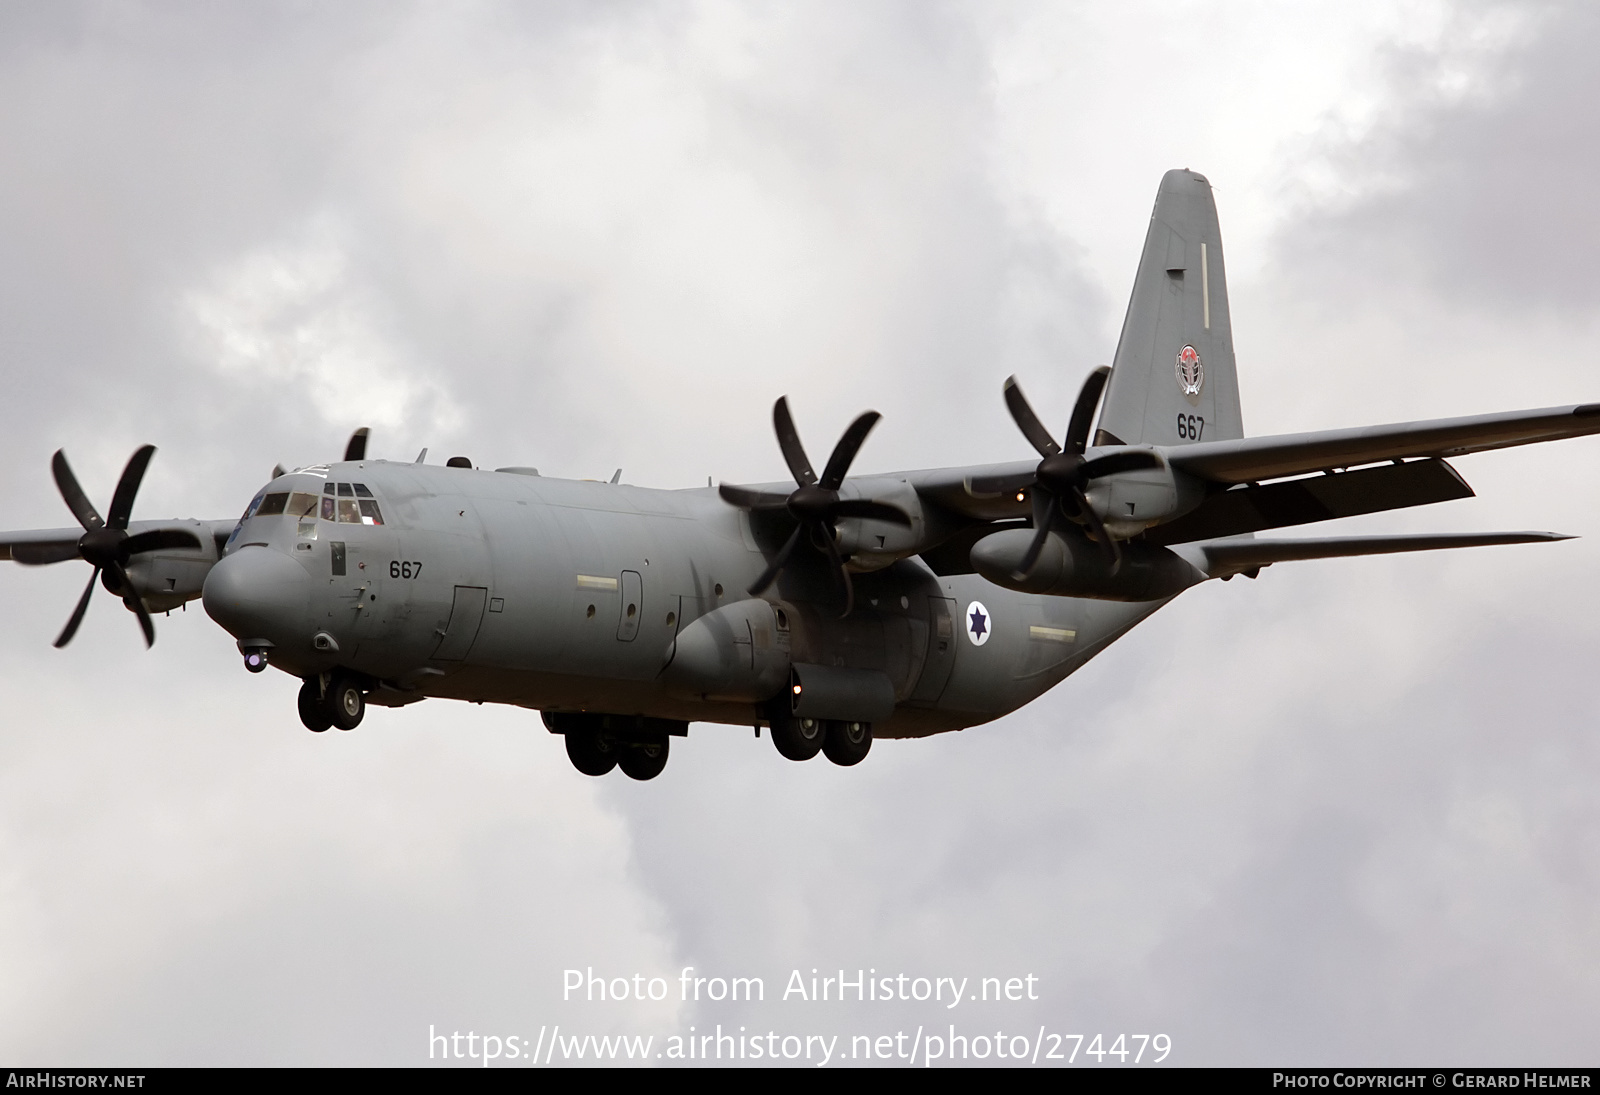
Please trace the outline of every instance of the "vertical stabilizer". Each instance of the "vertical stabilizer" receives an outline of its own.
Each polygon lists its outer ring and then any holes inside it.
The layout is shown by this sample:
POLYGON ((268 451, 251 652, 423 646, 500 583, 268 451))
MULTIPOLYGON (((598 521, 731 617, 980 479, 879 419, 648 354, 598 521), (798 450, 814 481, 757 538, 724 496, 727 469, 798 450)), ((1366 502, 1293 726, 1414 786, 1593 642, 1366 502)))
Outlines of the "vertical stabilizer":
POLYGON ((1219 225, 1210 185, 1205 177, 1189 170, 1171 170, 1162 178, 1093 444, 1181 444, 1193 441, 1239 439, 1243 433, 1219 225))

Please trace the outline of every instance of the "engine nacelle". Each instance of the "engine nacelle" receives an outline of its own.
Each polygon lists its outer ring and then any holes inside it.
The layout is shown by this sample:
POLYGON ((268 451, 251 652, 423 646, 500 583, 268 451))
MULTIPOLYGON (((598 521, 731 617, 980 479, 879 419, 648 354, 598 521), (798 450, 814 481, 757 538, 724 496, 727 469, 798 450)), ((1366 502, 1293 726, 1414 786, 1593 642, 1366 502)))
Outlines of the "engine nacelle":
POLYGON ((1172 469, 1164 460, 1159 467, 1119 472, 1091 481, 1085 496, 1111 533, 1120 538, 1135 536, 1149 527, 1171 520, 1196 508, 1207 496, 1207 488, 1203 481, 1172 469))
POLYGON ((1052 532, 1047 538, 1036 565, 1023 581, 1012 577, 1035 534, 1026 528, 999 531, 978 541, 969 554, 974 567, 986 579, 1000 586, 1030 593, 1121 601, 1148 601, 1166 598, 1206 579, 1206 575, 1167 548, 1143 543, 1122 543, 1122 564, 1115 574, 1099 546, 1079 534, 1052 532))
POLYGON ((861 572, 883 569, 898 560, 916 554, 942 539, 950 530, 945 529, 935 516, 925 511, 920 497, 912 486, 904 480, 883 478, 849 481, 841 491, 842 498, 861 498, 896 506, 911 518, 910 526, 868 518, 853 517, 840 519, 836 524, 837 536, 836 545, 842 556, 848 557, 851 570, 861 572))
POLYGON ((191 521, 136 522, 131 527, 132 531, 142 532, 157 528, 176 528, 193 533, 201 546, 197 549, 183 548, 161 549, 134 555, 124 567, 129 581, 148 610, 153 613, 169 611, 201 596, 207 575, 219 557, 212 527, 207 522, 191 521))
POLYGON ((661 678, 671 691, 687 697, 740 702, 762 702, 776 695, 787 685, 791 663, 791 636, 785 611, 765 600, 752 598, 735 602, 705 614, 683 628, 669 651, 669 662, 661 678))

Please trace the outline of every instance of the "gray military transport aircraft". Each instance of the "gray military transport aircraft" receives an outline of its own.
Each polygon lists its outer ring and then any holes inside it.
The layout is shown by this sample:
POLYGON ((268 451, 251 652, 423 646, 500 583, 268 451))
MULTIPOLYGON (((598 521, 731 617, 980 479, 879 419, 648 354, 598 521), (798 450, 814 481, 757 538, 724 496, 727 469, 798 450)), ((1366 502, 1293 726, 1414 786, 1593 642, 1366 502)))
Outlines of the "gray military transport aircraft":
POLYGON ((774 405, 773 427, 795 483, 671 490, 543 477, 530 467, 481 470, 459 456, 440 466, 367 458, 367 430, 357 430, 340 462, 277 472, 236 520, 130 521, 134 498, 154 448, 134 453, 102 519, 57 451, 53 478, 80 528, 0 534, 0 556, 29 566, 83 559, 94 571, 56 646, 66 646, 82 622, 97 579, 136 615, 149 645, 155 638, 150 616, 201 597, 208 615, 235 637, 249 671, 274 667, 302 679, 298 714, 311 731, 356 728, 369 705, 396 707, 436 697, 537 708, 580 772, 651 779, 665 768, 670 740, 696 722, 764 726, 784 758, 857 764, 877 737, 917 737, 984 724, 1033 701, 1189 586, 1293 560, 1558 540, 1544 532, 1294 538, 1256 537, 1265 530, 1473 496, 1446 457, 1600 432, 1600 404, 1257 438, 1244 437, 1217 214, 1207 179, 1178 169, 1162 178, 1113 366, 1087 375, 1059 443, 1010 379, 1004 402, 1036 457, 990 465, 849 476, 857 453, 879 416, 867 411, 850 425, 817 475, 782 398, 774 405))

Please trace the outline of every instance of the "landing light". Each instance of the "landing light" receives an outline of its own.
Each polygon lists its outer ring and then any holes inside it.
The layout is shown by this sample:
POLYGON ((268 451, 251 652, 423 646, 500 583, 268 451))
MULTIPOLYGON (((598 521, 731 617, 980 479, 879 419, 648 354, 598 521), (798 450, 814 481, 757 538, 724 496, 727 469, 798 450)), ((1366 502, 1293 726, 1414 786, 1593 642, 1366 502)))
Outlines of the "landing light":
POLYGON ((1025 500, 1025 491, 1018 491, 1014 499, 1019 503, 1025 500))

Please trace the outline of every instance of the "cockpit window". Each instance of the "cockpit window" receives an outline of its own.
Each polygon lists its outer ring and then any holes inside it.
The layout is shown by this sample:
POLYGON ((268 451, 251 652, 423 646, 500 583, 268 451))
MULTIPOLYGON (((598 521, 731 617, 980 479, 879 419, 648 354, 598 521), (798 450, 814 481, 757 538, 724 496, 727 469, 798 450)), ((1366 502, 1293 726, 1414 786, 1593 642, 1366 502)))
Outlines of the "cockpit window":
POLYGON ((324 494, 320 502, 320 512, 323 519, 339 523, 380 525, 384 523, 377 501, 366 484, 336 483, 330 482, 325 485, 324 494))
POLYGON ((261 517, 286 514, 297 517, 316 513, 318 499, 316 495, 298 492, 274 492, 266 494, 261 500, 259 507, 246 515, 261 517))

